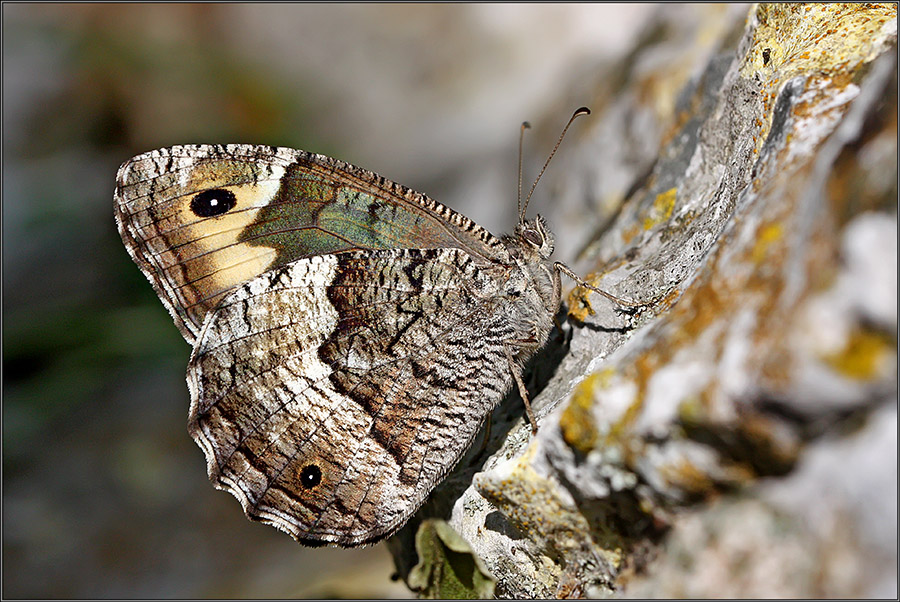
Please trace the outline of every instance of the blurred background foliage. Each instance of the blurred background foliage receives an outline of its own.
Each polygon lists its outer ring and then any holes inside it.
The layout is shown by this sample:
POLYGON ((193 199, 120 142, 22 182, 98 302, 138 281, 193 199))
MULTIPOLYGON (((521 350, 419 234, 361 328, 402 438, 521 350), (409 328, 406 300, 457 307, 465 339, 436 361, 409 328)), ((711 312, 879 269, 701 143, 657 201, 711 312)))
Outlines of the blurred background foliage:
MULTIPOLYGON (((554 112, 554 134, 576 104, 559 92, 564 84, 599 61, 613 61, 655 7, 644 5, 482 5, 4 4, 3 10, 3 596, 8 598, 101 597, 393 597, 410 595, 403 585, 389 580, 393 565, 382 545, 360 550, 306 549, 272 528, 245 520, 236 501, 208 484, 202 455, 185 432, 189 399, 184 374, 190 351, 150 287, 125 252, 112 218, 112 194, 117 166, 136 153, 172 144, 242 142, 291 146, 340 157, 439 198, 497 232, 513 223, 516 145, 519 121, 554 112)), ((544 160, 544 144, 529 155, 529 164, 544 160)))

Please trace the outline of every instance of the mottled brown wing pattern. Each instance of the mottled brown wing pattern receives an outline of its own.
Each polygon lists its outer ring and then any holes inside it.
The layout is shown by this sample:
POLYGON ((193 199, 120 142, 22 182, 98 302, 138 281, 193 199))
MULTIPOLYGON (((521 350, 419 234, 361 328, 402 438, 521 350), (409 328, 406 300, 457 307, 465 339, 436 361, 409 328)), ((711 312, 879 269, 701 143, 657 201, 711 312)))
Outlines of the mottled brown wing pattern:
POLYGON ((506 301, 503 286, 515 275, 499 264, 485 270, 466 252, 456 249, 398 249, 340 253, 302 259, 253 279, 232 292, 207 319, 191 359, 188 376, 192 397, 190 432, 206 455, 212 481, 237 496, 249 517, 272 524, 307 544, 331 542, 351 546, 380 539, 399 528, 467 448, 485 418, 512 383, 503 343, 521 335, 499 310, 506 301))

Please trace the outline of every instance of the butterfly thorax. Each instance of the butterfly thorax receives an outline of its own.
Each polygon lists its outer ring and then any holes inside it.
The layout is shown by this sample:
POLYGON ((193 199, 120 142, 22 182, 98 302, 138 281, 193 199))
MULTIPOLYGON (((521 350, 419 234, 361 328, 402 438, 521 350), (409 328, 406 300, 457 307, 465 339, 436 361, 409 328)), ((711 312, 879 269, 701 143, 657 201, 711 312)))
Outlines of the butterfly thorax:
POLYGON ((521 338, 516 343, 521 350, 518 357, 524 361, 545 343, 552 328, 553 319, 560 305, 559 278, 550 257, 554 249, 554 239, 543 217, 538 216, 532 221, 523 220, 518 224, 514 233, 502 238, 510 256, 515 262, 521 277, 508 279, 507 296, 515 306, 515 310, 508 312, 508 318, 514 321, 514 329, 521 338))

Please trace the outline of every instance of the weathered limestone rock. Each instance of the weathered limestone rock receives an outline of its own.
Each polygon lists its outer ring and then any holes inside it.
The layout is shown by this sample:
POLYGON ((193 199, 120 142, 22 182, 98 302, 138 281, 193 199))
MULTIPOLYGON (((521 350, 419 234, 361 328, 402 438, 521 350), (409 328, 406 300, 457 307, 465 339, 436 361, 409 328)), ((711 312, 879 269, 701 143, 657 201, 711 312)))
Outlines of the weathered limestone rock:
MULTIPOLYGON (((597 231, 578 263, 590 282, 623 298, 659 301, 634 312, 619 308, 578 288, 568 297, 568 345, 556 340, 535 363, 533 382, 547 384, 534 401, 541 429, 534 438, 514 402, 497 409, 489 442, 473 450, 419 516, 444 516, 468 544, 500 597, 682 596, 695 597, 896 597, 897 443, 897 5, 754 5, 745 18, 733 10, 690 25, 660 21, 649 28, 615 78, 605 72, 586 131, 568 152, 582 163, 555 181, 561 247, 575 248, 564 222, 574 214, 582 233, 597 231), (657 136, 656 147, 627 140, 628 132, 657 136)), ((418 519, 391 541, 402 577, 418 562, 410 553, 418 519)))

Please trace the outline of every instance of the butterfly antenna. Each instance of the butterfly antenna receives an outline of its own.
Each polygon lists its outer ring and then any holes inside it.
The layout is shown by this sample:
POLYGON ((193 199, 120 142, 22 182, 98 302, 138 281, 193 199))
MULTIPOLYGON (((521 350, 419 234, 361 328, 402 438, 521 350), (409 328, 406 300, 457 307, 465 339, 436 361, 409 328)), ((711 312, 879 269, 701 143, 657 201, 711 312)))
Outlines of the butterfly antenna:
POLYGON ((523 152, 523 145, 525 130, 531 127, 529 122, 525 121, 521 123, 520 133, 518 155, 518 182, 517 205, 517 211, 519 216, 519 220, 522 221, 523 217, 523 212, 521 203, 522 199, 522 174, 523 152))
MULTIPOLYGON (((524 205, 521 209, 520 216, 520 220, 524 218, 524 214, 528 204, 537 184, 541 178, 558 149, 567 131, 572 123, 577 117, 590 114, 590 110, 586 107, 579 107, 573 114, 564 128, 557 141, 553 149, 540 172, 534 182, 524 202, 524 205)), ((521 161, 521 152, 520 159, 521 161)))

